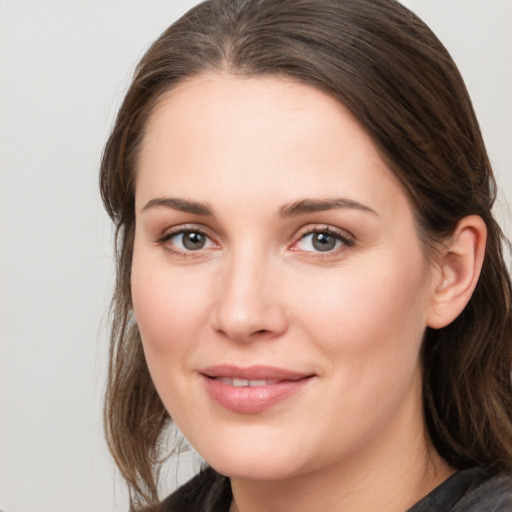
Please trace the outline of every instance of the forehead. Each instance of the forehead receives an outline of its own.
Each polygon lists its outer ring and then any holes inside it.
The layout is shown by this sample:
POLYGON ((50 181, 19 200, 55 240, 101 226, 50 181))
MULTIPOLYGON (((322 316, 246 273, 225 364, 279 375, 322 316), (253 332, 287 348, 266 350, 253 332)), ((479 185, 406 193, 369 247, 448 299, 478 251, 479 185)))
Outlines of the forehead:
MULTIPOLYGON (((173 135, 190 135, 189 129, 193 130, 193 135, 205 142, 219 134, 229 134, 241 138, 246 135, 255 139, 263 135, 274 135, 278 128, 282 128, 278 142, 290 141, 294 138, 312 139, 315 133, 323 131, 330 124, 329 128, 344 126, 344 138, 356 138, 372 152, 375 150, 369 137, 356 119, 343 104, 333 97, 311 86, 300 83, 290 78, 276 77, 244 77, 227 74, 203 74, 188 79, 164 94, 153 110, 146 128, 146 135, 171 135, 171 130, 175 129, 173 135), (214 123, 218 130, 214 133, 209 131, 210 126, 206 123, 214 123)), ((339 133, 333 132, 333 136, 340 142, 339 133)))
POLYGON ((398 180, 381 159, 370 137, 347 108, 334 98, 314 88, 291 80, 272 77, 248 78, 228 75, 208 74, 192 78, 166 93, 156 106, 148 122, 139 155, 136 198, 167 194, 188 196, 193 193, 198 199, 207 201, 224 197, 251 196, 284 202, 295 200, 299 196, 352 195, 354 200, 376 203, 389 202, 389 196, 404 193, 398 180))

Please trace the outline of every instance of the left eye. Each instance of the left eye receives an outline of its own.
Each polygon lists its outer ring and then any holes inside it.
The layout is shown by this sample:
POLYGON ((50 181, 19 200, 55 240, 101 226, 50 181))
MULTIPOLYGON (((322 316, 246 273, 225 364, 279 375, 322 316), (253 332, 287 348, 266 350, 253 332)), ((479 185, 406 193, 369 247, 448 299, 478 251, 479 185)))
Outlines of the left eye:
POLYGON ((210 247, 212 242, 208 236, 199 231, 188 230, 173 234, 168 237, 167 240, 175 249, 182 251, 196 251, 210 247))
POLYGON ((305 235, 300 239, 296 246, 298 250, 309 252, 327 252, 332 251, 342 246, 346 241, 343 237, 337 234, 326 231, 320 231, 316 232, 312 232, 305 235))

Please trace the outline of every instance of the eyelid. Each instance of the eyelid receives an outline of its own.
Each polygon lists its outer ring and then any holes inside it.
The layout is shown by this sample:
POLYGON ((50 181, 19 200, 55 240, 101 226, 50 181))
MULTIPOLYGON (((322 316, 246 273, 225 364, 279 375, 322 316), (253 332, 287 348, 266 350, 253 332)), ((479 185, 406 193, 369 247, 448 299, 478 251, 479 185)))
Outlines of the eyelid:
POLYGON ((206 251, 219 248, 220 245, 211 234, 209 229, 201 225, 195 224, 183 224, 166 229, 159 235, 155 238, 155 243, 165 246, 165 249, 172 253, 185 257, 197 257, 206 251), (191 250, 182 250, 177 248, 171 244, 165 244, 172 238, 181 234, 189 233, 191 232, 200 233, 206 237, 215 247, 208 247, 199 249, 195 251, 191 250))
POLYGON ((196 232, 201 233, 211 238, 206 228, 200 225, 196 224, 182 224, 170 227, 163 230, 157 235, 156 240, 157 242, 164 241, 172 237, 181 233, 188 232, 196 232))
MULTIPOLYGON (((294 237, 294 241, 288 246, 290 250, 306 253, 311 257, 329 257, 348 247, 355 245, 356 240, 354 235, 343 229, 331 225, 321 224, 310 224, 301 228, 294 237), (302 250, 296 247, 299 242, 308 236, 317 233, 326 233, 335 237, 342 242, 342 246, 329 251, 308 251, 302 250)), ((155 238, 155 243, 165 246, 168 251, 183 257, 198 257, 206 251, 220 248, 220 244, 217 242, 216 237, 211 234, 211 230, 205 226, 198 224, 183 224, 169 228, 165 230, 155 238), (173 237, 188 232, 195 232, 200 233, 206 237, 213 245, 213 247, 202 248, 195 251, 191 250, 180 250, 170 244, 165 244, 173 237)))
POLYGON ((299 242, 310 235, 318 233, 326 233, 335 237, 342 242, 342 246, 334 250, 322 252, 323 251, 303 251, 301 252, 308 253, 308 256, 315 257, 327 257, 336 253, 344 248, 355 246, 356 239, 352 234, 345 230, 333 226, 322 224, 324 225, 309 225, 301 228, 295 237, 294 242, 290 245, 290 250, 297 251, 302 251, 298 248, 296 247, 299 242))

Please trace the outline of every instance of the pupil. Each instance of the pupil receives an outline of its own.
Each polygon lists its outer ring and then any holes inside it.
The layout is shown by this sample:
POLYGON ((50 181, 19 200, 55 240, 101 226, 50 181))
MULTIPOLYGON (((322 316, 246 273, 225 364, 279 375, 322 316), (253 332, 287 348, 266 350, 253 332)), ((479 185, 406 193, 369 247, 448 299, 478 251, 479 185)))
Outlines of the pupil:
POLYGON ((318 233, 313 236, 313 245, 316 250, 324 252, 334 249, 336 244, 336 238, 328 234, 324 233, 318 233))
POLYGON ((202 248, 205 244, 205 237, 203 234, 195 232, 188 232, 183 235, 183 243, 184 247, 190 250, 197 250, 202 248))

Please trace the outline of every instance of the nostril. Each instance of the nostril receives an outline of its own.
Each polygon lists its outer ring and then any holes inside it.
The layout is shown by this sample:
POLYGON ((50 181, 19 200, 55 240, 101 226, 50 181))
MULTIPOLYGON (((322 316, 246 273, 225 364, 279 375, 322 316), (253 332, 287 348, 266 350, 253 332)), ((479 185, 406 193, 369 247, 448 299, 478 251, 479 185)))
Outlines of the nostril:
POLYGON ((211 327, 219 334, 234 340, 245 341, 270 339, 285 333, 287 326, 287 319, 281 304, 271 300, 266 296, 261 297, 253 292, 253 287, 246 289, 247 293, 243 290, 238 289, 233 285, 226 294, 222 295, 211 308, 211 327))

